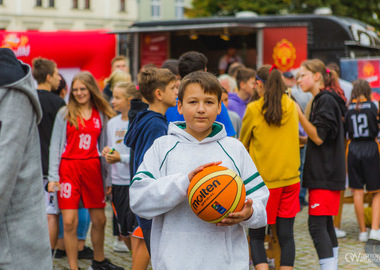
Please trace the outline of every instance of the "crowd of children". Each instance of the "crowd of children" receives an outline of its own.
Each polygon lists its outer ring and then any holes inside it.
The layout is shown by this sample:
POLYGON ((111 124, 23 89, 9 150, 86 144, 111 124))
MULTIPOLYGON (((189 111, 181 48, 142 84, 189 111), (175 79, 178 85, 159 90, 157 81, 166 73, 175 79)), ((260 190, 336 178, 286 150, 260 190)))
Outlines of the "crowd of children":
POLYGON ((124 269, 111 263, 104 255, 105 195, 111 194, 116 234, 132 252, 132 269, 146 269, 151 259, 153 269, 248 269, 251 259, 256 269, 269 269, 263 241, 268 225, 275 226, 281 249, 281 269, 293 269, 295 259, 294 220, 302 206, 307 205, 304 195, 300 197, 301 186, 308 189, 309 211, 309 231, 319 258, 321 269, 338 269, 338 243, 332 217, 338 214, 341 190, 346 188, 346 176, 345 137, 349 138, 347 163, 349 186, 353 191, 356 213, 360 229, 359 241, 380 240, 380 160, 377 139, 379 110, 371 100, 371 89, 366 81, 358 80, 353 83, 352 96, 345 97, 336 72, 327 68, 322 61, 315 59, 303 61, 294 81, 304 93, 293 95, 287 80, 293 79, 294 74, 284 74, 275 66, 264 65, 256 71, 239 64, 230 64, 228 74, 219 79, 207 71, 207 58, 199 52, 190 51, 182 55, 178 60, 170 59, 160 68, 152 66, 143 67, 137 77, 137 88, 123 70, 115 69, 107 80, 106 93, 102 95, 93 76, 87 72, 80 72, 73 78, 67 106, 57 95, 50 94, 59 88, 59 77, 55 63, 45 59, 38 59, 33 62, 33 74, 38 82, 39 96, 44 114, 40 127, 42 162, 46 193, 51 248, 55 253, 64 248, 71 269, 78 269, 78 258, 92 258, 92 269, 124 269), (217 225, 207 223, 194 216, 187 202, 187 188, 194 175, 205 167, 220 164, 237 172, 244 182, 247 199, 241 212, 231 213, 217 225), (91 234, 93 252, 78 242, 79 236, 87 235, 88 225, 77 231, 84 207, 92 221, 91 234), (372 204, 372 226, 369 233, 365 227, 363 206, 364 186, 368 192, 374 193, 372 204), (62 217, 63 243, 57 246, 59 213, 62 217))

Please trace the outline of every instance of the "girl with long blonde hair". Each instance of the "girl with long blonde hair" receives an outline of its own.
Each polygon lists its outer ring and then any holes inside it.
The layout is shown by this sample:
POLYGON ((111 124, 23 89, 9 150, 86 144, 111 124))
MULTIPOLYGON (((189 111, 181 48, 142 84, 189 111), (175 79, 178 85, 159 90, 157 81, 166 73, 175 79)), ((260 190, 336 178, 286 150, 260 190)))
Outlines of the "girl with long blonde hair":
POLYGON ((91 239, 94 251, 94 257, 92 263, 92 269, 104 269, 108 267, 115 267, 111 269, 124 269, 114 265, 104 257, 104 233, 106 220, 104 208, 105 204, 105 196, 111 192, 111 185, 107 173, 108 169, 106 161, 100 156, 100 152, 107 144, 107 123, 109 118, 116 114, 101 94, 95 79, 91 73, 84 71, 75 75, 72 81, 68 105, 62 108, 58 113, 54 124, 49 157, 49 192, 58 189, 58 203, 62 213, 64 228, 64 241, 70 269, 78 269, 78 241, 76 232, 78 223, 78 209, 82 203, 89 211, 92 223, 91 232, 91 239))

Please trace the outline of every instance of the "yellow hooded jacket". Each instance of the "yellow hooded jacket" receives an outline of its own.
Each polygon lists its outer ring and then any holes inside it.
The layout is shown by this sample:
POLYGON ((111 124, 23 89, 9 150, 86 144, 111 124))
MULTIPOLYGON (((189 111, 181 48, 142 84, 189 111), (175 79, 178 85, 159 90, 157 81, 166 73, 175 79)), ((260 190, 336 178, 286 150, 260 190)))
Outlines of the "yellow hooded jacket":
POLYGON ((297 109, 293 100, 284 94, 281 101, 282 105, 282 117, 281 126, 269 125, 265 120, 262 111, 262 107, 264 103, 264 99, 262 98, 249 104, 244 115, 240 136, 240 140, 249 152, 257 168, 265 183, 269 189, 277 188, 295 184, 300 181, 299 174, 300 159, 299 144, 299 121, 297 109))

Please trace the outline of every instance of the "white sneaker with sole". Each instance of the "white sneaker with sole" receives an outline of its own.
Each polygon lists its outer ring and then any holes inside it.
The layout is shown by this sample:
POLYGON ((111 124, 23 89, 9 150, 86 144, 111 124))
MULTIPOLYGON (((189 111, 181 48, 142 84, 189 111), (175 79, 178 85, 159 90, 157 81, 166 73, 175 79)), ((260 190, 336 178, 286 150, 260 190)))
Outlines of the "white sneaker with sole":
POLYGON ((337 239, 338 238, 342 238, 346 237, 346 232, 340 229, 335 227, 335 231, 337 239))
POLYGON ((368 240, 368 231, 364 232, 360 232, 359 235, 359 236, 358 238, 360 242, 367 242, 368 240))
POLYGON ((118 252, 129 252, 129 249, 128 248, 123 241, 120 241, 116 239, 113 246, 113 251, 118 252))
POLYGON ((380 229, 376 230, 371 230, 369 236, 369 240, 380 241, 380 229))

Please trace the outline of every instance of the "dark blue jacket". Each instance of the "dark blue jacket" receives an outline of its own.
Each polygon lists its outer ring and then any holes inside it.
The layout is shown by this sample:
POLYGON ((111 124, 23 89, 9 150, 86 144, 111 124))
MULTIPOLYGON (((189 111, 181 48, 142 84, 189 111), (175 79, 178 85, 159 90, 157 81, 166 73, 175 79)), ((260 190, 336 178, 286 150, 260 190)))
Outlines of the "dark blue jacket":
MULTIPOLYGON (((152 145, 155 140, 156 139, 164 135, 167 135, 168 129, 168 124, 167 120, 165 116, 159 113, 149 110, 145 110, 138 113, 136 117, 131 124, 127 133, 124 139, 124 143, 129 147, 134 150, 133 171, 132 177, 134 176, 139 166, 142 162, 146 152, 152 145)), ((151 228, 151 220, 147 220, 140 218, 138 221, 141 228, 151 228)))
POLYGON ((165 116, 159 113, 149 110, 145 110, 138 113, 136 117, 131 124, 127 133, 124 139, 124 143, 129 147, 134 150, 134 155, 133 174, 134 176, 139 166, 142 162, 146 151, 150 148, 155 140, 156 139, 164 135, 167 135, 168 128, 168 124, 167 120, 165 116))

